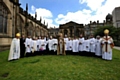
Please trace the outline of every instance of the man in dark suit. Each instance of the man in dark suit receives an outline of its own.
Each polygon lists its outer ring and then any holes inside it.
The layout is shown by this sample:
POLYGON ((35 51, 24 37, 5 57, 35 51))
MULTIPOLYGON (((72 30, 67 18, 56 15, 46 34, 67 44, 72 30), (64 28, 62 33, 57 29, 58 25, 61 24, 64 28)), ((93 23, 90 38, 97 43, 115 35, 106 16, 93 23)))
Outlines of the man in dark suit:
POLYGON ((25 54, 25 35, 22 35, 21 39, 20 37, 20 58, 23 58, 25 54))

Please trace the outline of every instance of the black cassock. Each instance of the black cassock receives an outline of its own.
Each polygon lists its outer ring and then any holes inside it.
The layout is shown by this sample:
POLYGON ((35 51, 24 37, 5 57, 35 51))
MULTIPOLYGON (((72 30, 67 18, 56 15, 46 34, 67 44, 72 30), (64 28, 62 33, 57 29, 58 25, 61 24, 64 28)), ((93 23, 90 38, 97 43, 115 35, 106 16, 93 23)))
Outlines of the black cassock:
POLYGON ((21 58, 24 57, 25 53, 25 44, 24 44, 25 42, 25 38, 20 38, 20 56, 21 58))

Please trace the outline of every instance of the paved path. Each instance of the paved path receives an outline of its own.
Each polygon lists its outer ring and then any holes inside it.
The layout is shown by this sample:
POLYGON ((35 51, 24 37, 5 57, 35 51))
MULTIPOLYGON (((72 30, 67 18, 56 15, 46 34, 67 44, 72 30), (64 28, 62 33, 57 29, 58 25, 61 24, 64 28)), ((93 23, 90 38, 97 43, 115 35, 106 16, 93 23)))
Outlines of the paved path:
POLYGON ((120 47, 116 46, 114 46, 115 49, 120 50, 120 47))

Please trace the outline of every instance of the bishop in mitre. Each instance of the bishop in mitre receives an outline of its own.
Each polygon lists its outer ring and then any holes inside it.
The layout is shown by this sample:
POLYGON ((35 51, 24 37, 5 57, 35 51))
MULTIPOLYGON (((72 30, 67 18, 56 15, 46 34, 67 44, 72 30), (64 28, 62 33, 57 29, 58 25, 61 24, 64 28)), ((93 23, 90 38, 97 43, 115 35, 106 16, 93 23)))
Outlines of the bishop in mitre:
POLYGON ((60 33, 58 37, 58 44, 57 51, 57 55, 63 54, 61 55, 66 55, 65 50, 65 44, 64 39, 62 33, 60 33))
POLYGON ((20 36, 20 33, 17 33, 16 36, 17 37, 12 39, 14 40, 12 40, 9 54, 8 61, 15 60, 20 58, 20 38, 19 40, 20 36))
POLYGON ((112 49, 114 45, 112 37, 109 36, 108 33, 109 35, 109 30, 108 29, 104 30, 104 32, 105 35, 102 39, 102 59, 108 60, 112 60, 112 49))

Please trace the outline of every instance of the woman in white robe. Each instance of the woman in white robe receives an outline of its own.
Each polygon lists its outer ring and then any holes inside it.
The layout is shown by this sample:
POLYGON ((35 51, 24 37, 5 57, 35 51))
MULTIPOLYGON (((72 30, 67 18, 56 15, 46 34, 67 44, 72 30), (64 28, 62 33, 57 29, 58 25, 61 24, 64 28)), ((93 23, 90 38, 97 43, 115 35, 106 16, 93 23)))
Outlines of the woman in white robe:
POLYGON ((16 35, 16 38, 13 38, 10 49, 8 60, 9 61, 13 60, 21 58, 20 57, 20 41, 19 37, 20 39, 20 34, 18 32, 16 35))

